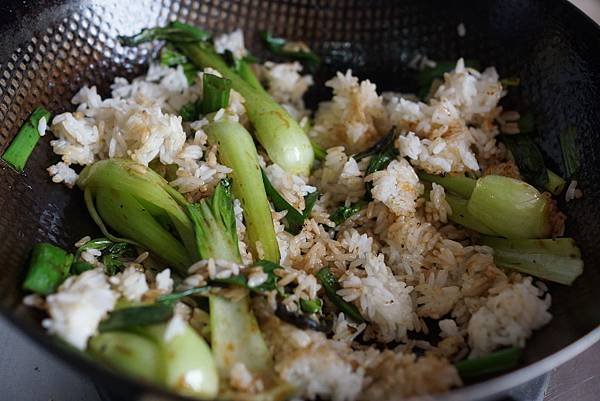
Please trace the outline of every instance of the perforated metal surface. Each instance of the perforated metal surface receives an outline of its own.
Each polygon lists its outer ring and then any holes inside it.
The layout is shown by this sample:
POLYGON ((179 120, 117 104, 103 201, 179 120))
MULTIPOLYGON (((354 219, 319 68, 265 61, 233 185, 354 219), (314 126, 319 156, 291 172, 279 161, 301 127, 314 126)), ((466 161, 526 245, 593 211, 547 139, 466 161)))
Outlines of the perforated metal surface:
MULTIPOLYGON (((554 321, 533 337, 526 351, 526 363, 532 365, 516 373, 447 395, 450 399, 471 400, 496 393, 551 368, 590 342, 592 336, 550 359, 545 358, 586 335, 600 323, 600 313, 594 292, 600 285, 600 272, 595 261, 600 260, 600 212, 600 169, 598 135, 600 124, 600 34, 597 26, 565 2, 540 0, 454 1, 271 0, 193 1, 145 0, 130 2, 121 0, 49 1, 2 2, 0 11, 0 152, 5 148, 33 107, 41 103, 56 113, 70 109, 69 99, 84 84, 96 85, 104 95, 115 76, 131 77, 141 72, 155 49, 149 45, 138 48, 122 48, 116 41, 117 34, 132 34, 147 26, 161 25, 176 18, 218 33, 242 27, 250 49, 260 57, 265 55, 258 41, 258 31, 267 29, 291 38, 305 40, 325 58, 325 65, 316 77, 317 84, 309 94, 309 105, 328 95, 321 83, 339 69, 352 68, 358 76, 371 78, 382 89, 409 91, 415 89, 414 73, 405 66, 417 52, 438 60, 451 60, 463 56, 496 66, 503 76, 519 75, 524 85, 509 101, 533 109, 542 136, 540 142, 554 169, 561 172, 558 132, 572 126, 578 131, 583 167, 578 177, 586 197, 568 205, 569 231, 582 246, 587 270, 572 288, 552 286, 554 321), (465 38, 457 35, 457 24, 464 23, 468 32, 465 38)), ((33 153, 23 176, 1 166, 0 171, 0 255, 3 264, 0 276, 0 305, 18 324, 51 349, 89 372, 113 391, 134 399, 139 392, 155 392, 109 375, 103 368, 92 367, 70 352, 56 346, 36 324, 37 315, 19 305, 22 269, 33 242, 47 240, 66 245, 96 229, 84 209, 79 191, 70 191, 49 181, 45 168, 58 160, 50 151, 47 135, 33 153)))

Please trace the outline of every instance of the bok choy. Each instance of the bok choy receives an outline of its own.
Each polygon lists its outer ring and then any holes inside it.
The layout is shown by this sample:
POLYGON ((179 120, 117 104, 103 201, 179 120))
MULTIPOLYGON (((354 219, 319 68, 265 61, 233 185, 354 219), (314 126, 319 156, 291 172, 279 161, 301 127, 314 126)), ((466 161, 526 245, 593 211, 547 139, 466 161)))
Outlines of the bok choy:
POLYGON ((186 212, 187 201, 161 177, 149 168, 131 161, 112 159, 99 161, 84 168, 79 177, 78 186, 84 191, 84 195, 89 212, 106 237, 116 242, 132 242, 148 249, 183 273, 197 257, 196 244, 192 222, 186 212), (108 231, 107 225, 125 238, 117 238, 108 231))

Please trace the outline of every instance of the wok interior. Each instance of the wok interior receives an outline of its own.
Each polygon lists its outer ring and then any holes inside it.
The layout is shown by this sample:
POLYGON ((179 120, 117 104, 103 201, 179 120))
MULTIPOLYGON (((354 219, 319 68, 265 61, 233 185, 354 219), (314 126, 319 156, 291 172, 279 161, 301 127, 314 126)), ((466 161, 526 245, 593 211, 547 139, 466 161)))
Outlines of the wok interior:
MULTIPOLYGON (((600 272, 596 265, 600 252, 597 239, 600 235, 600 162, 597 158, 596 132, 600 126, 600 31, 596 25, 566 3, 527 0, 463 2, 426 1, 392 1, 319 0, 155 1, 123 2, 95 0, 87 2, 52 2, 51 7, 34 1, 11 11, 2 27, 0 58, 2 73, 0 77, 0 149, 4 149, 35 105, 44 104, 54 113, 70 110, 70 99, 83 84, 96 85, 102 94, 107 94, 114 76, 132 77, 140 73, 156 49, 150 46, 123 48, 116 41, 117 34, 131 34, 147 26, 161 25, 172 19, 179 19, 216 32, 227 32, 239 27, 245 32, 247 45, 258 57, 266 57, 257 33, 267 29, 285 37, 303 40, 324 57, 325 65, 316 76, 316 84, 307 97, 309 106, 330 95, 321 84, 338 70, 352 69, 359 77, 372 79, 380 90, 413 91, 415 72, 406 67, 415 54, 424 54, 434 60, 455 60, 459 57, 478 60, 482 66, 495 65, 502 77, 520 76, 522 84, 505 102, 514 107, 532 110, 536 116, 541 145, 552 170, 564 174, 558 138, 560 131, 573 127, 577 132, 581 164, 577 179, 585 197, 560 207, 568 214, 567 235, 574 237, 581 248, 586 265, 584 273, 572 287, 549 285, 553 299, 551 311, 555 318, 544 328, 536 332, 525 349, 525 362, 529 364, 554 353, 594 329, 600 321, 595 291, 600 285, 600 272), (456 27, 463 22, 468 34, 460 38, 456 27)), ((42 327, 34 326, 40 315, 19 305, 23 294, 20 287, 29 251, 34 243, 47 240, 68 248, 82 236, 99 231, 88 216, 80 192, 50 182, 45 168, 57 161, 48 144, 51 138, 48 134, 36 148, 22 176, 3 166, 0 170, 0 257, 2 261, 0 280, 0 306, 42 335, 42 327)))

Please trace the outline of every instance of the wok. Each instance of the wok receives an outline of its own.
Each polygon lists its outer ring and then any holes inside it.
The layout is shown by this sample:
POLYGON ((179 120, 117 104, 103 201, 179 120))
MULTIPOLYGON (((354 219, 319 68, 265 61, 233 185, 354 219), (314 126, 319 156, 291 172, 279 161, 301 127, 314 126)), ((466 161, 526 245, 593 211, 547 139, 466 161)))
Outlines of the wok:
MULTIPOLYGON (((600 338, 598 297, 600 248, 600 154, 600 27, 566 1, 534 0, 482 0, 476 1, 244 0, 143 0, 133 1, 95 0, 39 1, 3 1, 0 10, 0 150, 4 149, 35 105, 42 104, 55 113, 70 110, 69 100, 83 84, 97 85, 100 92, 106 94, 114 76, 132 77, 141 73, 157 47, 123 48, 117 43, 116 35, 137 33, 143 27, 161 25, 175 18, 218 32, 226 32, 238 27, 245 31, 249 49, 259 57, 266 57, 257 33, 265 28, 285 37, 304 40, 323 56, 325 62, 307 99, 310 106, 329 95, 321 83, 337 71, 352 68, 357 76, 375 81, 379 90, 401 90, 407 93, 415 89, 414 72, 406 66, 415 54, 423 54, 434 60, 476 59, 482 66, 495 65, 502 77, 520 76, 521 84, 506 101, 513 107, 535 113, 540 143, 552 170, 564 174, 558 134, 565 129, 576 129, 581 165, 577 177, 585 197, 562 206, 568 215, 567 234, 574 237, 582 249, 586 272, 570 287, 548 284, 553 298, 553 321, 529 339, 521 369, 429 399, 442 400, 480 400, 497 398, 511 388, 540 375, 578 354, 600 338), (457 35, 457 26, 464 22, 466 37, 457 35)), ((81 193, 50 182, 45 168, 58 160, 50 151, 48 134, 35 149, 23 175, 2 166, 0 170, 0 306, 3 315, 48 351, 83 371, 116 399, 139 400, 172 400, 178 398, 159 388, 129 380, 94 363, 45 334, 39 323, 40 313, 23 306, 21 286, 29 251, 34 243, 45 240, 67 247, 83 236, 97 231, 84 206, 81 193)))

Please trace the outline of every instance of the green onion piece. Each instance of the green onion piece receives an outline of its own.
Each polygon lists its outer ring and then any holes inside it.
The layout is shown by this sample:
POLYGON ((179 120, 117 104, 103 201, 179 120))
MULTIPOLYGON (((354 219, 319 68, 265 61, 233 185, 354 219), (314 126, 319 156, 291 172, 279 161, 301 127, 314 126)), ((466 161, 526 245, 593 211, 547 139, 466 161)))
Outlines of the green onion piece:
POLYGON ((70 267, 73 260, 73 255, 58 247, 48 243, 39 243, 34 245, 32 252, 28 273, 23 284, 23 288, 41 295, 47 295, 55 292, 61 283, 66 279, 69 274, 70 267))
POLYGON ((327 153, 326 151, 315 142, 311 140, 311 145, 314 153, 315 159, 319 161, 323 161, 326 159, 327 153))
POLYGON ((166 45, 161 49, 160 56, 159 60, 161 65, 169 67, 173 67, 187 63, 188 61, 186 56, 179 52, 171 45, 166 45))
POLYGON ((322 306, 322 302, 320 299, 316 298, 311 300, 300 299, 300 307, 301 309, 304 313, 313 314, 321 312, 322 306))
POLYGON ((275 269, 283 269, 283 267, 276 263, 266 260, 260 260, 256 262, 255 261, 254 266, 259 266, 262 268, 263 272, 267 274, 268 278, 265 282, 255 287, 251 287, 250 290, 257 292, 265 292, 270 291, 276 289, 277 285, 278 278, 275 273, 275 269))
POLYGON ((216 188, 213 194, 210 198, 203 199, 200 203, 188 205, 188 213, 194 225, 196 237, 197 248, 202 259, 216 258, 217 259, 229 260, 240 263, 241 259, 239 252, 234 209, 233 208, 233 201, 229 189, 229 183, 223 179, 216 188))
POLYGON ((583 272, 583 263, 580 252, 573 239, 569 238, 547 239, 508 239, 488 237, 481 237, 480 243, 494 248, 494 260, 497 266, 514 270, 537 277, 562 284, 569 285, 583 272))
POLYGON ((178 301, 183 298, 194 295, 198 294, 207 293, 210 289, 209 285, 202 287, 196 287, 181 291, 175 292, 158 297, 157 300, 158 303, 163 303, 169 305, 174 305, 178 301))
POLYGON ((268 201, 260 171, 260 165, 255 145, 251 136, 245 128, 237 123, 224 118, 210 124, 205 127, 210 144, 218 144, 218 156, 220 163, 231 168, 232 190, 235 196, 240 200, 244 213, 244 218, 247 230, 249 246, 255 256, 259 254, 257 245, 260 241, 265 258, 274 262, 279 262, 280 255, 268 201))
POLYGON ((36 108, 22 126, 13 140, 2 156, 2 159, 14 169, 22 174, 26 163, 37 143, 40 138, 38 127, 40 121, 43 117, 49 124, 51 116, 50 112, 41 106, 36 108))
POLYGON ((247 287, 247 280, 245 276, 241 275, 233 275, 227 278, 217 278, 209 280, 209 285, 222 286, 229 286, 233 285, 234 286, 247 287))
POLYGON ((548 200, 539 193, 535 188, 524 182, 503 176, 488 175, 477 180, 477 183, 469 200, 467 210, 476 218, 492 230, 502 236, 509 238, 544 238, 549 236, 551 232, 551 226, 549 218, 548 200))
POLYGON ((80 261, 75 261, 71 264, 70 269, 70 273, 74 275, 78 275, 86 271, 91 270, 95 268, 95 266, 87 262, 79 260, 80 261))
POLYGON ((331 272, 329 268, 325 267, 315 274, 317 278, 323 287, 328 298, 340 311, 353 320, 358 323, 363 323, 364 320, 357 308, 353 305, 343 300, 342 297, 337 294, 337 292, 341 287, 339 283, 335 277, 331 272))
POLYGON ((434 175, 422 172, 419 172, 418 175, 420 179, 428 182, 432 182, 442 186, 448 191, 453 192, 461 197, 466 199, 470 198, 476 184, 476 180, 462 175, 449 175, 449 174, 441 176, 434 175))
POLYGON ((149 339, 135 333, 114 331, 96 335, 91 338, 88 344, 87 352, 97 359, 122 372, 142 379, 158 381, 161 379, 161 373, 164 361, 159 348, 156 343, 149 339))
POLYGON ((367 202, 362 200, 358 200, 360 201, 355 202, 348 206, 342 206, 337 209, 330 215, 330 219, 338 226, 355 214, 364 208, 367 204, 367 202))
POLYGON ((559 136, 565 170, 566 177, 570 178, 577 173, 580 164, 579 157, 579 153, 576 141, 577 131, 572 127, 568 129, 561 132, 559 136))
POLYGON ((520 116, 518 123, 519 130, 521 134, 528 133, 535 131, 535 120, 534 115, 530 112, 528 111, 520 116))
POLYGON ((319 193, 316 191, 305 196, 305 209, 301 212, 300 212, 285 200, 285 199, 274 187, 263 170, 262 172, 262 177, 267 196, 270 198, 276 211, 287 211, 285 218, 285 227, 287 231, 293 234, 298 234, 302 229, 305 220, 309 217, 313 207, 319 197, 319 193))
POLYGON ((530 135, 522 133, 518 135, 503 135, 499 138, 507 147, 511 153, 519 170, 519 172, 525 181, 538 188, 544 188, 548 183, 549 178, 542 152, 538 146, 530 135))
POLYGON ((500 80, 500 82, 504 88, 505 87, 518 86, 520 85, 520 78, 518 77, 508 77, 500 80))
POLYGON ((469 212, 468 207, 468 199, 463 199, 450 193, 447 193, 445 198, 450 207, 452 212, 448 217, 448 219, 457 224, 459 224, 467 228, 486 235, 498 235, 469 212))
POLYGON ((202 107, 202 103, 199 99, 195 101, 189 102, 183 105, 179 111, 179 115, 181 116, 183 121, 193 121, 198 120, 201 114, 202 107))
POLYGON ((300 42, 290 42, 283 38, 279 37, 274 37, 270 32, 264 31, 259 35, 267 47, 273 54, 287 58, 300 61, 311 71, 314 72, 319 66, 322 60, 304 44, 300 42))
POLYGON ((156 304, 130 307, 114 310, 105 320, 101 321, 98 328, 99 332, 104 332, 126 330, 134 327, 151 325, 164 322, 170 319, 173 315, 173 308, 169 305, 161 303, 156 304))
POLYGON ((110 276, 114 275, 119 272, 124 270, 127 262, 134 260, 136 256, 136 253, 131 244, 123 242, 118 242, 110 246, 102 257, 102 262, 104 266, 105 273, 110 276))
MULTIPOLYGON (((394 127, 390 132, 384 136, 370 148, 353 156, 356 161, 359 161, 367 157, 371 157, 364 176, 367 176, 377 171, 385 169, 389 164, 393 160, 398 156, 398 151, 394 145, 395 141, 398 136, 397 130, 394 127)), ((373 186, 373 182, 368 182, 365 184, 366 192, 365 199, 370 200, 371 198, 371 190, 373 186)))
POLYGON ((201 106, 200 108, 202 113, 205 114, 216 112, 220 109, 228 107, 231 87, 231 81, 211 74, 205 73, 203 76, 203 96, 201 106))
POLYGON ((198 71, 194 65, 189 62, 185 56, 176 50, 173 46, 168 44, 161 49, 160 56, 160 64, 169 67, 175 67, 181 65, 183 69, 184 74, 188 82, 188 84, 192 85, 196 79, 198 71))
POLYGON ((211 34, 193 26, 175 21, 173 21, 166 27, 147 28, 135 35, 129 36, 118 36, 118 40, 125 46, 135 46, 147 42, 155 40, 165 40, 173 42, 201 42, 210 39, 211 34))
POLYGON ((235 60, 235 67, 234 65, 235 70, 243 80, 255 89, 263 92, 268 93, 266 91, 256 76, 253 70, 252 71, 251 63, 244 59, 235 60))
POLYGON ((495 374, 517 367, 523 351, 520 348, 512 347, 498 351, 485 356, 471 359, 467 359, 454 364, 459 374, 464 381, 471 381, 485 376, 495 374))
POLYGON ((548 191, 554 195, 559 195, 564 190, 566 183, 564 179, 547 168, 548 180, 544 188, 548 191))

